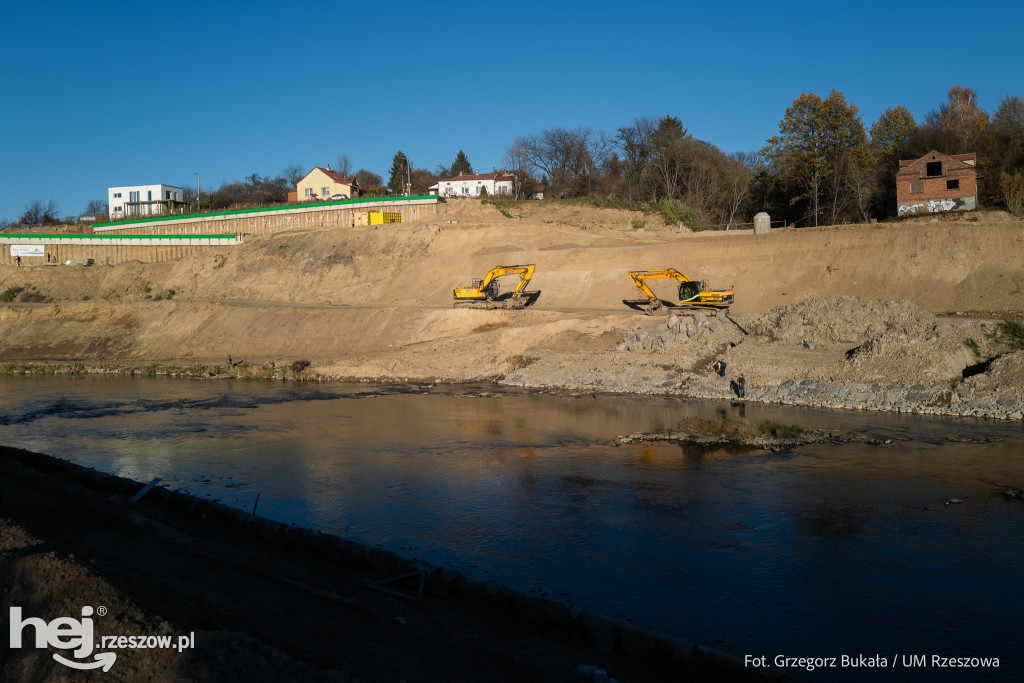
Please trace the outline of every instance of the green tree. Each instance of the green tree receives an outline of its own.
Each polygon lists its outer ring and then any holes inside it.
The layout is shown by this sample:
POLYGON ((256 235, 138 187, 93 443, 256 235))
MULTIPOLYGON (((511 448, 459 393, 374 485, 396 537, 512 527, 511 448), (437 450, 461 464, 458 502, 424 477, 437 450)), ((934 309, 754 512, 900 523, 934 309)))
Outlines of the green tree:
POLYGON ((899 162, 904 152, 905 145, 918 127, 909 109, 902 104, 885 110, 876 122, 872 124, 870 131, 872 140, 878 149, 881 166, 894 177, 899 170, 899 162))
POLYGON ((394 156, 390 171, 389 180, 386 186, 395 194, 404 194, 405 190, 405 186, 408 181, 408 176, 411 172, 409 165, 409 160, 400 149, 394 156))
POLYGON ((852 169, 861 174, 872 165, 866 142, 866 134, 856 106, 847 102, 845 96, 834 89, 824 100, 814 93, 801 94, 787 110, 785 117, 779 124, 780 134, 769 138, 763 152, 790 191, 789 204, 807 203, 807 216, 817 226, 823 214, 822 200, 825 200, 830 219, 835 222, 845 213, 850 211, 848 175, 852 169))
POLYGON ((454 161, 449 170, 452 177, 463 175, 473 175, 474 173, 473 169, 469 161, 464 152, 460 149, 454 161))

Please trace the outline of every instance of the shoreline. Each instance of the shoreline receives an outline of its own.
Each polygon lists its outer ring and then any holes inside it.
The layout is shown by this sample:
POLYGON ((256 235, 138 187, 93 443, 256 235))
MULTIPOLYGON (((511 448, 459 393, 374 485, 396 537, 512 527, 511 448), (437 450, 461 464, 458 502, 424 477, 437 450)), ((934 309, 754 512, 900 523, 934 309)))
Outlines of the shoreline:
MULTIPOLYGON (((79 577, 76 586, 51 585, 4 592, 4 607, 20 606, 48 620, 62 615, 76 600, 88 605, 100 599, 130 614, 119 626, 157 633, 195 633, 195 649, 184 654, 120 651, 114 680, 125 680, 148 667, 152 677, 214 675, 223 667, 246 666, 247 647, 272 663, 275 675, 302 681, 317 671, 315 680, 372 681, 380 668, 395 665, 418 680, 498 681, 519 670, 520 680, 568 681, 582 665, 600 668, 619 681, 668 681, 691 677, 739 682, 791 680, 774 672, 747 668, 732 655, 581 610, 569 604, 512 590, 496 583, 471 581, 460 573, 337 536, 291 526, 156 486, 135 503, 129 500, 144 484, 90 469, 47 455, 0 445, 0 525, 6 530, 0 548, 0 575, 8 584, 15 575, 79 577), (312 625, 316 631, 335 625, 354 639, 377 639, 344 647, 350 654, 306 652, 301 637, 312 625), (241 613, 247 601, 265 604, 271 595, 281 606, 303 599, 309 609, 273 613, 275 625, 266 630, 241 613), (195 584, 175 573, 194 551, 212 566, 195 584), (89 522, 93 534, 63 529, 68 510, 97 513, 89 522), (454 669, 423 672, 422 658, 451 663, 454 669), (213 582, 217 595, 196 587, 197 594, 174 595, 174 591, 213 582), (515 663, 523 649, 534 648, 539 664, 515 663), (413 583, 388 583, 391 589, 365 590, 412 573, 413 583), (446 633, 440 641, 431 634, 441 625, 446 633), (230 579, 217 582, 223 564, 230 579), (423 600, 415 599, 415 577, 423 600), (88 539, 99 532, 103 542, 88 539)), ((67 673, 59 664, 27 647, 0 664, 4 680, 24 681, 67 673)))
POLYGON ((228 372, 216 364, 197 363, 187 366, 145 361, 104 363, 86 362, 26 361, 0 364, 0 375, 39 376, 108 375, 159 377, 175 379, 292 381, 318 383, 383 384, 406 384, 416 387, 443 385, 489 384, 501 387, 571 394, 590 393, 669 396, 673 397, 860 411, 865 410, 885 412, 1016 421, 1024 421, 1024 394, 1016 391, 993 392, 975 396, 961 388, 902 383, 888 385, 848 381, 839 382, 793 378, 774 384, 760 384, 748 381, 744 398, 737 398, 726 381, 716 377, 681 376, 665 369, 659 374, 650 372, 641 379, 622 372, 596 371, 586 368, 516 369, 506 375, 469 378, 465 379, 385 376, 363 377, 340 377, 321 374, 313 367, 295 372, 288 363, 243 364, 228 372))

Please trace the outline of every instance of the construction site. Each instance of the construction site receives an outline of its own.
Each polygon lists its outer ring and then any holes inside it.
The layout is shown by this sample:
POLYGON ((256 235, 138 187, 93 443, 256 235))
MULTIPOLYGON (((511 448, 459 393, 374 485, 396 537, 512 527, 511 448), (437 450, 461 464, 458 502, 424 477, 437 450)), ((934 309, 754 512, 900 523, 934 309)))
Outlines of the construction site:
POLYGON ((659 216, 572 203, 524 202, 501 206, 475 199, 433 200, 399 222, 357 226, 355 216, 305 218, 311 225, 247 235, 156 262, 95 258, 93 266, 7 265, 1 269, 0 354, 6 364, 76 364, 102 371, 152 364, 173 368, 220 367, 228 355, 244 363, 235 372, 308 362, 303 379, 434 382, 497 381, 520 386, 728 398, 733 371, 746 375, 747 399, 1021 419, 1024 357, 1002 332, 1005 322, 1024 315, 1024 224, 1003 213, 950 214, 891 223, 795 229, 702 231, 664 225, 659 216), (530 265, 529 277, 492 277, 504 290, 473 291, 495 268, 530 265), (716 359, 727 363, 729 376, 717 378, 710 368, 716 359), (640 288, 631 272, 660 271, 640 288), (461 298, 476 299, 483 306, 453 306, 461 298))

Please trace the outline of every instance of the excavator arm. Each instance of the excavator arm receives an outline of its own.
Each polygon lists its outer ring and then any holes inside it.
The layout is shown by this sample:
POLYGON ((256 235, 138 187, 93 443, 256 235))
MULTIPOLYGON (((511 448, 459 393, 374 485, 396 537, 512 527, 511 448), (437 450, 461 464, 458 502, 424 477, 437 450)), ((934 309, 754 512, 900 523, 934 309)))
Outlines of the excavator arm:
POLYGON ((690 280, 686 275, 674 269, 662 269, 660 270, 630 271, 629 276, 635 285, 639 290, 651 303, 655 309, 661 306, 661 301, 654 293, 647 284, 645 280, 652 279, 674 279, 680 282, 689 282, 690 280))
POLYGON ((705 282, 692 281, 688 276, 674 269, 660 269, 662 270, 630 271, 629 275, 634 284, 643 295, 649 300, 649 304, 645 307, 646 312, 650 313, 662 307, 662 301, 647 285, 646 280, 665 279, 675 280, 679 282, 678 296, 679 300, 678 305, 683 306, 726 308, 734 303, 734 293, 730 290, 710 290, 705 282))

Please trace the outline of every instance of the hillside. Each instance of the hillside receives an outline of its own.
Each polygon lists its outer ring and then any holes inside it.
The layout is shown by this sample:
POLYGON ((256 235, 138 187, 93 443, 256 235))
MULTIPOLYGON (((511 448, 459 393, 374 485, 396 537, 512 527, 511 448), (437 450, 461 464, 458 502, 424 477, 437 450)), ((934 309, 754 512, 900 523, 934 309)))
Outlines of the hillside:
MULTIPOLYGON (((692 233, 658 225, 660 218, 647 216, 642 233, 632 227, 640 214, 559 203, 527 203, 502 212, 475 200, 450 201, 436 222, 280 233, 251 239, 231 250, 156 264, 129 263, 87 267, 41 266, 0 268, 0 293, 24 288, 13 303, 0 305, 0 355, 8 362, 162 363, 180 366, 222 364, 228 355, 251 365, 309 360, 310 372, 323 377, 454 381, 495 377, 530 386, 555 385, 588 390, 694 392, 693 385, 710 377, 710 361, 722 356, 753 385, 771 388, 790 380, 842 383, 926 385, 934 391, 928 404, 959 387, 968 368, 998 357, 1004 377, 971 384, 1021 395, 1020 355, 988 338, 998 330, 998 317, 1024 315, 1024 224, 999 214, 944 217, 942 221, 775 230, 769 236, 742 231, 692 233), (674 267, 715 287, 733 287, 737 298, 728 318, 702 320, 688 312, 646 317, 624 303, 640 296, 626 275, 628 270, 674 267), (483 276, 492 266, 536 262, 533 304, 521 311, 451 309, 451 289, 483 276), (990 320, 937 317, 938 313, 983 311, 990 320), (587 373, 611 376, 599 384, 586 380, 587 373), (43 303, 20 303, 27 292, 43 303), (974 340, 978 354, 963 343, 974 340)), ((672 284, 662 281, 653 287, 664 300, 672 297, 672 284)))

